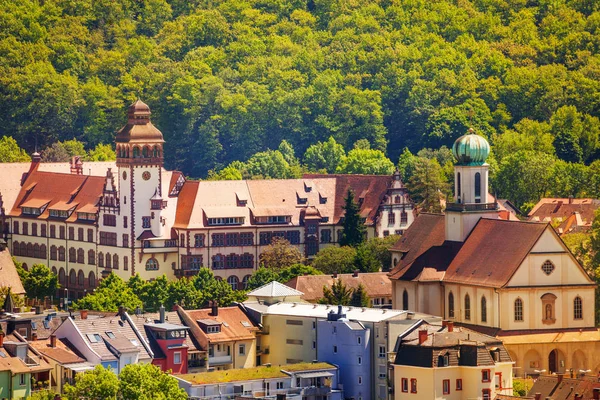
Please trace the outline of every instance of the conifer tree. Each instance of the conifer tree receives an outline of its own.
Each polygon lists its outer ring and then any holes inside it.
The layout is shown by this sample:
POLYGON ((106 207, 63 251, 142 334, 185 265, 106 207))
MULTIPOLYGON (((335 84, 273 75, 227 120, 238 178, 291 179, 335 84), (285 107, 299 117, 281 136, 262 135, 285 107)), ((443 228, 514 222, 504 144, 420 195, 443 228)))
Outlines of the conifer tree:
POLYGON ((339 244, 341 246, 350 246, 355 247, 361 244, 365 239, 366 229, 361 220, 360 213, 360 208, 354 200, 354 192, 349 188, 343 209, 345 210, 345 215, 343 225, 343 229, 339 244))

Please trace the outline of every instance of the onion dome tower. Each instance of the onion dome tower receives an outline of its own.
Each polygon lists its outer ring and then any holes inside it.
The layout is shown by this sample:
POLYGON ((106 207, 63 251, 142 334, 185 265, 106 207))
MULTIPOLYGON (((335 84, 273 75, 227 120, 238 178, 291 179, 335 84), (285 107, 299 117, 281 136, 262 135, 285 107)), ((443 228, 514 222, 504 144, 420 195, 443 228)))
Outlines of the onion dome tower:
POLYGON ((454 172, 454 202, 446 204, 446 239, 463 241, 481 217, 498 218, 498 206, 496 201, 488 203, 489 183, 489 166, 486 162, 490 152, 490 146, 485 138, 474 133, 474 129, 469 129, 468 133, 458 138, 451 149, 456 161, 454 172))

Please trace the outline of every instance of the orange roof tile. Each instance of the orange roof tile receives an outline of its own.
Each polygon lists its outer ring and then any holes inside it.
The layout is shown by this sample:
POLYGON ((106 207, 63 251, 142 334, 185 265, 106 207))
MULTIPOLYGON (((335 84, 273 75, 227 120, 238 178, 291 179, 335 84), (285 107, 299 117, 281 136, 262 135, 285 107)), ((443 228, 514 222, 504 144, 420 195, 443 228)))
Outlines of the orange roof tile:
POLYGON ((221 328, 221 332, 207 334, 201 329, 191 329, 192 334, 196 336, 201 334, 201 337, 197 337, 198 342, 203 343, 213 343, 228 342, 238 340, 250 340, 255 338, 258 329, 245 314, 244 312, 237 307, 219 307, 217 316, 211 315, 211 309, 187 310, 180 309, 188 316, 184 321, 191 328, 190 324, 198 327, 197 320, 211 320, 222 324, 221 328))
POLYGON ((392 293, 392 286, 386 272, 375 272, 373 273, 359 273, 356 277, 351 274, 338 274, 336 279, 330 275, 313 275, 299 276, 287 282, 286 285, 303 293, 302 299, 311 302, 315 302, 323 297, 323 286, 331 287, 336 280, 341 280, 348 288, 356 288, 360 284, 364 285, 368 297, 372 298, 379 297, 391 297, 392 293))

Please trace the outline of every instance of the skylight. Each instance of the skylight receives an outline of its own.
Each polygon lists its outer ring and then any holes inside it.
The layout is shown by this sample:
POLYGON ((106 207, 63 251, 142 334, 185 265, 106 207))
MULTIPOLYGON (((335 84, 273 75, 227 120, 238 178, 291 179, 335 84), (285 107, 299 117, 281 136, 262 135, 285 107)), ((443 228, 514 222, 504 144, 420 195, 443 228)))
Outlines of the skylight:
POLYGON ((94 334, 86 334, 86 335, 88 339, 91 343, 97 343, 98 341, 98 340, 94 334))
POLYGON ((107 336, 111 339, 115 339, 115 336, 113 332, 111 331, 107 331, 105 332, 107 336))
POLYGON ((31 324, 33 330, 36 330, 37 328, 37 323, 32 321, 31 324))
POLYGON ((43 324, 45 329, 50 329, 49 321, 47 320, 43 320, 43 324))
POLYGON ((244 327, 249 328, 252 326, 246 321, 241 321, 241 323, 244 327))
POLYGON ((2 358, 6 358, 7 354, 0 350, 0 357, 2 358))
POLYGON ((223 321, 222 323, 225 327, 229 327, 229 324, 227 322, 223 321))
POLYGON ((137 347, 138 346, 140 345, 138 341, 134 339, 130 339, 130 341, 133 345, 137 347))

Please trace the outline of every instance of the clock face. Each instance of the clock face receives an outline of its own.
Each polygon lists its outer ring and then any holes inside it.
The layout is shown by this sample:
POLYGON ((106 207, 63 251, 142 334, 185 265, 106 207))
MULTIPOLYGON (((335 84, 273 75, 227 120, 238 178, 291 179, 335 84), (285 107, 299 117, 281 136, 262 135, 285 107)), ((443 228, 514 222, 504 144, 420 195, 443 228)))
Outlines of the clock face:
POLYGON ((142 178, 147 181, 148 180, 150 179, 151 175, 149 171, 144 171, 142 175, 142 178))
POLYGON ((125 171, 123 171, 122 176, 123 180, 126 180, 127 178, 127 172, 125 171))

